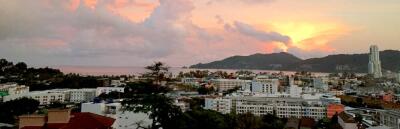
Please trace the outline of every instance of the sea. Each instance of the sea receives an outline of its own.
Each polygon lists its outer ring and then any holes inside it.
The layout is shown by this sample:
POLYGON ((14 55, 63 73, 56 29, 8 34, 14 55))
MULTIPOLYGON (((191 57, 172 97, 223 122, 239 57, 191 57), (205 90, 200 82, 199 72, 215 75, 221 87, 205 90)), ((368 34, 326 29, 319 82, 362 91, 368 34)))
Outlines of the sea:
MULTIPOLYGON (((145 73, 148 71, 143 67, 124 67, 104 66, 53 66, 52 68, 60 69, 63 73, 74 73, 82 75, 90 75, 97 76, 106 75, 110 76, 115 75, 113 76, 124 75, 140 75, 145 73)), ((170 67, 168 71, 175 75, 179 74, 179 72, 187 72, 199 70, 207 70, 211 72, 220 71, 225 71, 228 73, 233 73, 237 71, 244 70, 248 70, 246 69, 198 69, 188 68, 174 67, 170 67)), ((282 72, 288 75, 291 75, 297 72, 293 71, 286 71, 266 70, 257 70, 252 69, 247 71, 251 71, 254 73, 275 73, 282 72)), ((328 76, 329 74, 330 73, 326 73, 314 72, 313 74, 317 76, 328 76)))

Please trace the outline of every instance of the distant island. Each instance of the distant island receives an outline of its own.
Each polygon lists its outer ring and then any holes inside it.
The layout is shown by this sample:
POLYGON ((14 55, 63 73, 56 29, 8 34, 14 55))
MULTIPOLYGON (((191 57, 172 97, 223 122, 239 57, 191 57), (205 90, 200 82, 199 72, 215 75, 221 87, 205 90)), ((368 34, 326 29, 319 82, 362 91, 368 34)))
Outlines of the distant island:
MULTIPOLYGON (((358 54, 343 54, 331 55, 320 58, 312 58, 303 60, 289 53, 283 52, 279 52, 281 53, 263 54, 259 53, 247 56, 233 56, 219 61, 215 61, 208 63, 203 64, 201 63, 190 66, 190 68, 207 69, 249 69, 272 70, 299 71, 324 72, 351 72, 366 73, 368 69, 368 59, 369 61, 368 53, 358 54)), ((396 72, 400 70, 400 51, 394 50, 386 50, 380 52, 380 57, 382 64, 382 69, 385 71, 391 71, 396 72)))

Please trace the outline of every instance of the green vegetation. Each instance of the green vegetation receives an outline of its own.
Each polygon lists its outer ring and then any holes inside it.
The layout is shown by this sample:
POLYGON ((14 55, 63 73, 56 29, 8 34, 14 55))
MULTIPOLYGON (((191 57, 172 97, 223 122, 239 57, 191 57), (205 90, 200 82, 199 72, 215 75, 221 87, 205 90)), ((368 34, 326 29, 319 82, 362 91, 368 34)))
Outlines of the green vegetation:
POLYGON ((4 59, 0 59, 0 83, 12 82, 16 82, 21 85, 25 85, 29 86, 31 91, 42 90, 61 88, 95 88, 103 85, 103 83, 98 80, 102 77, 86 76, 84 77, 77 74, 68 74, 64 75, 61 71, 57 69, 47 68, 28 68, 25 63, 21 62, 15 64, 4 59))
POLYGON ((13 124, 15 123, 18 116, 20 115, 27 114, 31 114, 37 111, 38 110, 39 102, 36 100, 28 98, 20 98, 22 99, 11 100, 13 101, 8 101, 4 103, 0 103, 0 112, 1 110, 0 117, 0 123, 4 123, 13 124))

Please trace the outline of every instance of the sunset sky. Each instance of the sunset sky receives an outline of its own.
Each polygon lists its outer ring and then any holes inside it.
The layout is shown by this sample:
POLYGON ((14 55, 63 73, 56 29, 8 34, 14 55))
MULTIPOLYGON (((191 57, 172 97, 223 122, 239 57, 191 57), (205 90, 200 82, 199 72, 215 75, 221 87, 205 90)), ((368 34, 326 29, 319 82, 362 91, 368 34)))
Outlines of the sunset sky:
POLYGON ((331 54, 347 54, 368 52, 369 45, 375 44, 379 46, 381 50, 388 49, 400 50, 400 0, 395 0, 0 0, 0 58, 5 58, 12 61, 22 61, 35 66, 77 65, 82 66, 144 66, 156 61, 162 61, 171 66, 186 66, 201 62, 205 63, 235 55, 248 55, 258 53, 288 52, 304 59, 314 57, 321 57, 331 54))

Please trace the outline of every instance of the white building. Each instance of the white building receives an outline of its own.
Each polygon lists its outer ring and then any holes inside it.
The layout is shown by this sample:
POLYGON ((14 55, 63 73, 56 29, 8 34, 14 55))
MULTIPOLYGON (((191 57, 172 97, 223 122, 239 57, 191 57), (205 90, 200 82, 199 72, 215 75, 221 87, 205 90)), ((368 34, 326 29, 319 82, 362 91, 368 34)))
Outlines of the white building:
POLYGON ((124 90, 124 87, 97 87, 96 90, 96 96, 98 96, 103 93, 107 94, 114 91, 118 92, 122 92, 123 94, 124 90))
POLYGON ((316 119, 321 119, 326 117, 326 106, 322 105, 318 99, 314 100, 307 100, 299 98, 264 97, 242 96, 230 96, 230 97, 210 99, 206 99, 205 108, 221 112, 222 113, 227 113, 227 111, 232 110, 239 114, 242 114, 250 112, 251 113, 258 116, 276 113, 278 117, 285 118, 296 117, 294 118, 309 117, 316 119), (230 108, 231 109, 225 109, 230 108))
POLYGON ((89 102, 93 100, 96 96, 96 89, 86 88, 88 89, 75 89, 69 90, 70 94, 69 92, 69 102, 89 102))
POLYGON ((5 92, 9 94, 7 95, 21 94, 30 92, 29 91, 29 87, 24 85, 19 85, 16 83, 6 83, 4 84, 0 84, 0 92, 5 92))
POLYGON ((344 90, 339 90, 333 89, 328 92, 333 95, 338 96, 344 95, 344 90))
POLYGON ((372 75, 376 78, 378 78, 382 77, 381 64, 379 56, 379 51, 378 46, 374 45, 373 44, 370 48, 369 62, 368 65, 368 73, 372 75))
POLYGON ((249 85, 251 82, 252 81, 248 80, 232 79, 212 79, 211 81, 219 92, 225 91, 236 88, 240 87, 239 88, 245 85, 249 85))
POLYGON ((380 120, 381 124, 391 127, 393 129, 400 129, 400 112, 392 110, 381 110, 383 111, 379 112, 380 116, 380 120))
POLYGON ((140 125, 142 127, 147 127, 151 125, 152 121, 153 120, 149 119, 149 115, 145 113, 135 113, 131 111, 124 111, 120 103, 107 103, 109 104, 103 103, 82 103, 81 113, 82 112, 88 112, 104 116, 111 117, 116 119, 112 127, 116 129, 132 129, 136 128, 140 125))
POLYGON ((37 91, 20 94, 17 94, 5 96, 3 100, 4 102, 13 100, 26 97, 27 98, 31 98, 39 101, 40 103, 40 105, 46 105, 56 101, 61 102, 65 102, 66 97, 65 96, 65 92, 63 91, 58 91, 50 90, 48 91, 37 91))
POLYGON ((275 94, 278 92, 279 80, 277 79, 265 79, 263 80, 255 80, 251 82, 251 91, 257 93, 275 94))
POLYGON ((327 91, 329 87, 328 86, 328 85, 324 83, 323 79, 320 77, 316 78, 313 78, 313 87, 322 91, 327 91))
POLYGON ((396 81, 399 83, 400 83, 400 72, 397 73, 396 81))
POLYGON ((208 109, 220 112, 224 114, 227 114, 231 112, 232 103, 231 99, 221 98, 206 98, 205 101, 205 105, 204 109, 208 109))
POLYGON ((290 85, 289 88, 289 93, 290 97, 295 97, 296 98, 301 97, 302 91, 302 87, 300 87, 296 85, 290 85))

